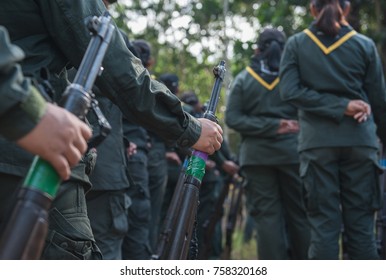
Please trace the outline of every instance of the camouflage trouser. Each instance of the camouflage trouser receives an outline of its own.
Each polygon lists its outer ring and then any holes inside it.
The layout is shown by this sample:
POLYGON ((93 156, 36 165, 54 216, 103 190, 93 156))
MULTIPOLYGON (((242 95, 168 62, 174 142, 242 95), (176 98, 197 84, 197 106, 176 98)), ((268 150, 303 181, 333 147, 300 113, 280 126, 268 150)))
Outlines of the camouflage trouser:
MULTIPOLYGON (((85 259, 89 260, 102 258, 101 254, 95 242, 87 215, 86 203, 85 200, 84 189, 79 182, 71 181, 65 181, 61 186, 49 212, 49 227, 44 249, 41 258, 43 259, 60 260, 69 259, 67 260, 85 259)), ((0 223, 3 223, 8 212, 14 201, 14 197, 22 179, 21 177, 0 173, 0 180, 1 185, 0 192, 1 217, 0 223)))

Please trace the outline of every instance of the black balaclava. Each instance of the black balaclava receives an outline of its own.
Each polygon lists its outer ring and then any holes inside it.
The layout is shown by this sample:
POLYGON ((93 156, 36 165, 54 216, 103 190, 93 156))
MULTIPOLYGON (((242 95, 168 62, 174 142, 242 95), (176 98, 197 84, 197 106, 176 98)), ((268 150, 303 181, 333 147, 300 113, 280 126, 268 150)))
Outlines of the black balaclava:
POLYGON ((198 104, 199 100, 197 96, 194 92, 188 91, 190 92, 185 92, 182 94, 180 99, 185 103, 191 106, 196 106, 198 104))
POLYGON ((267 28, 261 33, 259 37, 258 44, 259 53, 252 57, 251 67, 255 72, 260 74, 263 73, 273 76, 277 76, 278 74, 281 56, 284 46, 286 39, 285 33, 273 28, 267 28))
POLYGON ((180 100, 186 104, 191 105, 189 106, 193 107, 193 112, 190 112, 193 116, 197 118, 201 118, 203 115, 204 110, 203 110, 202 106, 199 106, 199 100, 196 94, 192 91, 187 91, 189 92, 185 92, 181 95, 180 100))
POLYGON ((167 73, 159 76, 159 80, 166 85, 166 86, 173 94, 177 94, 178 92, 179 83, 179 79, 177 75, 171 73, 167 73))
POLYGON ((151 55, 151 49, 150 45, 147 41, 140 39, 132 41, 132 44, 136 51, 136 52, 142 63, 145 68, 148 67, 151 55))

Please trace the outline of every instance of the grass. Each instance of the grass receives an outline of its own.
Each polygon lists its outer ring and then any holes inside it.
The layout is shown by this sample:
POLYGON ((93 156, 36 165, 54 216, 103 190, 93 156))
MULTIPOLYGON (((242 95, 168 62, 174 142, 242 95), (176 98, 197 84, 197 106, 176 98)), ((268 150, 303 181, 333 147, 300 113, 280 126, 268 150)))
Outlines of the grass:
POLYGON ((226 226, 227 222, 226 218, 229 213, 230 200, 227 200, 224 205, 225 212, 222 221, 222 226, 223 246, 225 254, 223 254, 223 259, 242 260, 257 260, 256 233, 257 232, 253 231, 249 240, 247 241, 244 240, 244 230, 246 225, 246 221, 247 213, 243 202, 241 207, 238 212, 236 223, 232 236, 231 251, 229 257, 226 253, 226 226))
POLYGON ((257 258, 256 240, 257 239, 253 238, 247 242, 243 242, 243 228, 237 228, 233 234, 232 243, 231 259, 236 260, 256 260, 257 258))

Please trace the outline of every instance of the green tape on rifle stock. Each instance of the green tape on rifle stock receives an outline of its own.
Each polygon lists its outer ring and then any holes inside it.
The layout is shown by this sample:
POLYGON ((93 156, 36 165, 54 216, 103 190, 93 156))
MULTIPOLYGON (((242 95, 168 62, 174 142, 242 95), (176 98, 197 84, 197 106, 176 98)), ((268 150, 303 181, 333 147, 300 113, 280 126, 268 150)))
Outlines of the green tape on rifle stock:
POLYGON ((60 184, 60 178, 58 174, 54 168, 46 161, 36 156, 26 177, 23 187, 34 189, 44 193, 48 195, 53 199, 55 197, 60 184))
POLYGON ((186 173, 188 175, 190 175, 199 180, 202 181, 202 179, 205 173, 205 170, 206 162, 200 157, 192 155, 190 159, 188 165, 186 173))

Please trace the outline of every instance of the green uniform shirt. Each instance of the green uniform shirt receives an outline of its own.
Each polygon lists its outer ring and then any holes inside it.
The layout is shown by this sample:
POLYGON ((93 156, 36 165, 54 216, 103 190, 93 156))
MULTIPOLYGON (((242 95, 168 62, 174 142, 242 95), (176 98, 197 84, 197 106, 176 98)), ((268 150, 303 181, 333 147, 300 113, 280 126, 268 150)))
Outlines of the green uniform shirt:
MULTIPOLYGON (((53 75, 53 82, 57 93, 61 93, 65 84, 65 68, 78 67, 91 38, 89 32, 84 23, 87 18, 102 15, 106 10, 102 1, 88 0, 77 1, 69 0, 56 0, 52 1, 40 0, 34 1, 12 0, 6 0, 1 2, 0 17, 0 23, 8 28, 12 42, 22 48, 26 55, 22 65, 24 72, 33 75, 39 72, 42 67, 46 67, 53 75)), ((96 84, 100 90, 116 103, 125 115, 130 111, 134 117, 134 121, 153 131, 164 138, 174 140, 180 145, 186 147, 193 145, 198 140, 201 130, 200 123, 182 110, 180 102, 164 85, 150 78, 149 72, 142 65, 140 61, 127 48, 121 35, 116 28, 103 63, 104 70, 101 77, 97 79, 96 84)), ((0 171, 24 174, 30 163, 30 159, 20 151, 15 151, 9 147, 5 147, 1 152, 5 152, 0 158, 0 171)))
POLYGON ((17 63, 21 61, 24 57, 22 50, 16 46, 11 44, 6 29, 0 26, 0 113, 0 134, 10 140, 17 140, 31 131, 39 121, 45 110, 45 102, 39 93, 31 85, 29 80, 23 77, 20 67, 17 63))
POLYGON ((125 145, 128 146, 129 142, 135 143, 137 145, 137 149, 141 149, 145 151, 147 153, 149 149, 148 145, 149 141, 149 136, 147 132, 144 128, 133 122, 129 119, 125 118, 123 118, 123 134, 125 142, 125 145))
MULTIPOLYGON (((122 120, 122 114, 118 107, 105 97, 98 97, 99 106, 104 115, 112 128, 109 134, 103 142, 96 147, 97 151, 97 157, 96 164, 90 176, 89 176, 94 190, 119 190, 129 188, 129 182, 126 173, 126 158, 125 154, 126 152, 123 141, 122 120)), ((89 114, 88 119, 92 127, 94 134, 99 134, 100 128, 99 130, 97 119, 93 114, 89 114)))
POLYGON ((386 102, 385 83, 380 60, 375 46, 372 40, 354 31, 348 26, 342 27, 337 38, 329 39, 318 33, 312 25, 309 30, 292 36, 287 42, 282 58, 280 69, 280 91, 282 98, 298 107, 301 128, 300 132, 299 145, 299 150, 321 147, 332 147, 359 146, 378 147, 375 130, 385 144, 386 138, 386 102), (372 113, 371 117, 364 123, 359 123, 351 117, 343 115, 349 101, 354 99, 362 99, 371 105, 372 113))
POLYGON ((298 163, 298 155, 296 150, 297 144, 297 134, 276 134, 279 127, 280 119, 297 119, 297 111, 295 107, 282 101, 279 96, 278 79, 273 80, 271 83, 267 83, 263 75, 258 75, 249 67, 238 74, 232 84, 226 110, 225 119, 227 125, 241 134, 241 142, 239 156, 240 166, 251 165, 266 165, 289 164, 298 163))

